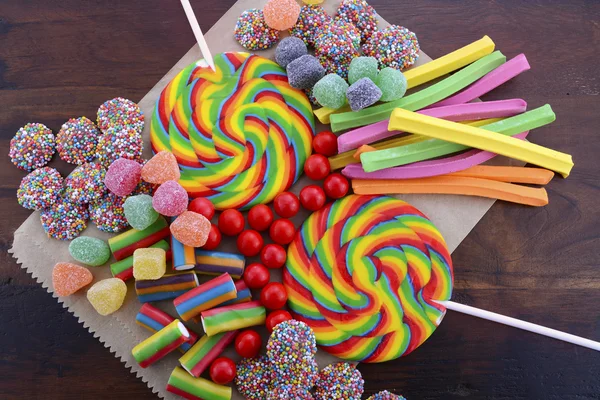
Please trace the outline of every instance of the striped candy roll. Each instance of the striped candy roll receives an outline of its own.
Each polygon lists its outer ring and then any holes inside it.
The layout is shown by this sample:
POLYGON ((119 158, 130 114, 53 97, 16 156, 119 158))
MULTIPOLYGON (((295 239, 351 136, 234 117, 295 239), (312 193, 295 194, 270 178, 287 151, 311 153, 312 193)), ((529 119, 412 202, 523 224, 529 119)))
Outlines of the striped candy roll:
POLYGON ((131 229, 121 234, 114 236, 108 240, 108 244, 115 259, 119 261, 133 255, 134 251, 141 248, 147 248, 163 239, 167 238, 170 234, 168 223, 163 217, 159 217, 152 225, 145 229, 140 231, 135 229, 131 229))
POLYGON ((180 367, 176 367, 173 371, 168 381, 166 389, 170 392, 189 400, 231 400, 232 396, 232 390, 230 387, 216 384, 213 382, 203 378, 194 378, 180 367))
POLYGON ((305 222, 288 248, 288 255, 284 273, 284 282, 288 295, 288 304, 295 318, 306 323, 314 330, 318 344, 325 350, 338 357, 348 360, 367 362, 382 362, 408 354, 424 342, 438 326, 445 314, 445 309, 433 300, 447 300, 451 297, 453 282, 452 262, 444 239, 432 222, 416 208, 400 200, 385 196, 367 196, 351 195, 335 202, 312 214, 305 222))
MULTIPOLYGON (((112 276, 126 281, 133 278, 133 256, 130 256, 122 260, 116 262, 110 265, 112 276)), ((160 248, 166 251, 166 259, 167 261, 171 260, 171 252, 169 244, 166 240, 162 240, 149 247, 152 248, 160 248)))
POLYGON ((222 306, 230 305, 248 302, 252 301, 252 295, 250 290, 242 279, 235 281, 235 285, 237 294, 235 299, 228 300, 227 302, 222 303, 222 306))
POLYGON ((173 302, 178 313, 184 321, 188 321, 201 312, 219 305, 228 300, 236 298, 237 293, 234 282, 229 274, 223 274, 218 277, 200 285, 176 298, 173 302))
MULTIPOLYGON (((159 331, 171 323, 176 320, 176 319, 159 309, 149 304, 143 304, 136 316, 136 323, 154 333, 159 331)), ((190 337, 188 341, 180 345, 178 349, 183 353, 189 350, 198 339, 198 335, 192 331, 188 330, 190 337)))
POLYGON ((201 313, 202 326, 207 336, 212 336, 222 332, 237 330, 257 325, 261 325, 265 323, 266 317, 266 310, 258 300, 249 302, 215 308, 201 313))
POLYGON ((157 102, 150 125, 150 136, 153 152, 167 150, 174 154, 181 168, 180 183, 192 197, 207 197, 218 209, 237 208, 247 209, 256 204, 270 202, 278 194, 286 190, 301 176, 306 158, 310 155, 312 138, 314 134, 314 119, 311 105, 305 94, 289 85, 285 70, 269 59, 243 52, 230 52, 214 55, 215 72, 201 61, 192 64, 183 69, 163 90, 157 102))
POLYGON ((240 279, 243 274, 245 266, 245 258, 241 255, 229 253, 196 249, 196 262, 195 271, 200 274, 215 275, 226 273, 230 274, 234 279, 240 279))
POLYGON ((164 357, 171 352, 190 339, 190 334, 186 327, 178 320, 175 320, 159 331, 137 345, 132 350, 132 355, 141 367, 145 368, 164 357))
POLYGON ((196 266, 195 247, 187 246, 180 242, 171 234, 171 247, 173 255, 172 257, 173 263, 173 269, 177 271, 188 270, 192 269, 196 266))
POLYGON ((135 280, 135 288, 138 299, 141 303, 145 303, 164 300, 173 299, 184 294, 188 291, 197 287, 199 283, 196 273, 192 271, 182 273, 165 275, 159 279, 155 280, 135 280))
POLYGON ((187 352, 179 359, 181 365, 191 376, 199 377, 210 365, 225 349, 234 339, 238 332, 239 331, 232 331, 210 336, 204 336, 187 352))

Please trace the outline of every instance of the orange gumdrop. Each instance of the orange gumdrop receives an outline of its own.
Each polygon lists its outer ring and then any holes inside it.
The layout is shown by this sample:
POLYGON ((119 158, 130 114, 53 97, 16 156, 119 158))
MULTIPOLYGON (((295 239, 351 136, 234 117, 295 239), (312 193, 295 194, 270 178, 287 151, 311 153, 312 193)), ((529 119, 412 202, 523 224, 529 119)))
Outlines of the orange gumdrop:
POLYGON ((185 211, 177 217, 170 226, 171 235, 180 242, 187 246, 194 247, 202 247, 206 243, 211 227, 211 223, 207 218, 200 214, 190 211, 185 211))
POLYGON ((266 4, 263 9, 264 18, 266 23, 270 28, 282 31, 292 28, 297 22, 300 12, 300 5, 294 0, 269 0, 266 4))
POLYGON ((54 291, 57 295, 62 297, 71 295, 92 282, 93 276, 89 270, 81 266, 70 263, 62 262, 55 265, 52 272, 52 278, 54 291))
POLYGON ((180 177, 180 172, 177 160, 171 152, 164 150, 153 156, 142 168, 141 177, 144 181, 154 184, 161 184, 167 181, 173 180, 174 181, 178 181, 180 177))

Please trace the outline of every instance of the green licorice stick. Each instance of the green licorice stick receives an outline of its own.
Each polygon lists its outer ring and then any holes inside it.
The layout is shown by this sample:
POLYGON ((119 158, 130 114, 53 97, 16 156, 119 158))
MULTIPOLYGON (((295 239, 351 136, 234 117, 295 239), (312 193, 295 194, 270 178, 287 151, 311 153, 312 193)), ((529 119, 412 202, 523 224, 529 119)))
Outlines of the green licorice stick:
POLYGON ((171 374, 167 383, 167 391, 171 392, 184 398, 206 399, 217 400, 230 400, 232 396, 232 389, 227 386, 219 385, 203 378, 194 378, 183 369, 180 367, 176 367, 171 374))
MULTIPOLYGON (((470 148, 470 147, 437 139, 431 139, 422 142, 376 151, 362 153, 360 158, 363 168, 366 172, 372 172, 392 167, 404 165, 411 163, 430 159, 462 151, 470 148)), ((552 123, 556 118, 551 106, 547 104, 531 111, 490 124, 482 126, 480 128, 505 135, 511 136, 552 123)))
POLYGON ((402 108, 411 111, 416 111, 426 107, 446 98, 456 93, 479 79, 506 62, 506 57, 499 51, 495 51, 439 82, 420 91, 397 100, 368 108, 355 112, 348 112, 330 115, 331 131, 336 132, 348 129, 368 125, 388 119, 395 108, 402 108))

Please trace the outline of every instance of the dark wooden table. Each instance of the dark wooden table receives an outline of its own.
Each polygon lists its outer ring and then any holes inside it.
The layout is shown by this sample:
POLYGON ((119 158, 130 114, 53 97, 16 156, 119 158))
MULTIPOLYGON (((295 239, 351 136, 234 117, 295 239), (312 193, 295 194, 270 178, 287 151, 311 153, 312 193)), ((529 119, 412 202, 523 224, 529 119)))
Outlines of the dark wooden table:
MULTIPOLYGON (((550 102, 559 118, 552 126, 531 132, 530 140, 574 155, 575 167, 569 179, 555 178, 548 186, 550 204, 543 208, 531 208, 498 202, 453 255, 456 273, 456 300, 600 341, 600 208, 597 201, 600 194, 600 101, 600 80, 597 68, 600 63, 600 2, 593 0, 464 1, 374 0, 370 3, 390 22, 404 25, 417 32, 424 50, 435 59, 488 33, 507 57, 525 52, 533 69, 496 90, 485 99, 525 98, 532 108, 550 102)), ((100 103, 117 95, 139 100, 193 44, 194 38, 176 0, 61 0, 0 0, 0 179, 1 185, 0 264, 0 399, 153 398, 152 392, 129 372, 7 254, 14 231, 30 213, 16 204, 15 191, 24 174, 10 164, 7 157, 9 140, 19 127, 30 121, 43 122, 56 131, 70 117, 85 115, 92 117, 100 103)), ((410 356, 382 365, 362 365, 367 394, 387 388, 413 399, 600 399, 600 353, 458 314, 451 312, 427 343, 410 356)), ((233 4, 234 0, 194 0, 193 4, 204 28, 209 28, 233 4)), ((68 165, 60 164, 61 173, 70 171, 68 165)))

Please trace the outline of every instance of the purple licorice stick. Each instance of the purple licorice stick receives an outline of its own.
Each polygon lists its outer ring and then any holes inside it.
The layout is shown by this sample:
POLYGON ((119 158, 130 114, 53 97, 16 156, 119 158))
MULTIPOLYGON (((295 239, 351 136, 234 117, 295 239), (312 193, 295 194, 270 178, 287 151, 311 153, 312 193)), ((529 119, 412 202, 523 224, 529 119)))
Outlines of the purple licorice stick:
MULTIPOLYGON (((511 117, 526 112, 527 104, 523 99, 510 99, 506 100, 461 104, 418 111, 418 113, 455 122, 493 118, 511 117)), ((355 149, 364 144, 368 144, 400 134, 402 132, 396 131, 388 131, 389 120, 386 120, 356 129, 343 134, 338 137, 338 153, 355 149)))
MULTIPOLYGON (((443 175, 464 170, 473 166, 478 165, 495 157, 497 154, 476 149, 473 149, 460 154, 440 159, 423 161, 396 167, 388 168, 373 172, 365 172, 361 164, 351 164, 347 166, 342 170, 342 174, 348 178, 353 179, 372 179, 376 180, 387 179, 409 179, 420 178, 443 175)), ((527 131, 516 135, 513 137, 524 140, 530 131, 527 131)))
POLYGON ((530 69, 530 66, 524 54, 521 54, 508 61, 486 75, 467 88, 453 96, 427 107, 428 109, 466 103, 471 101, 494 89, 520 74, 521 73, 530 69))

